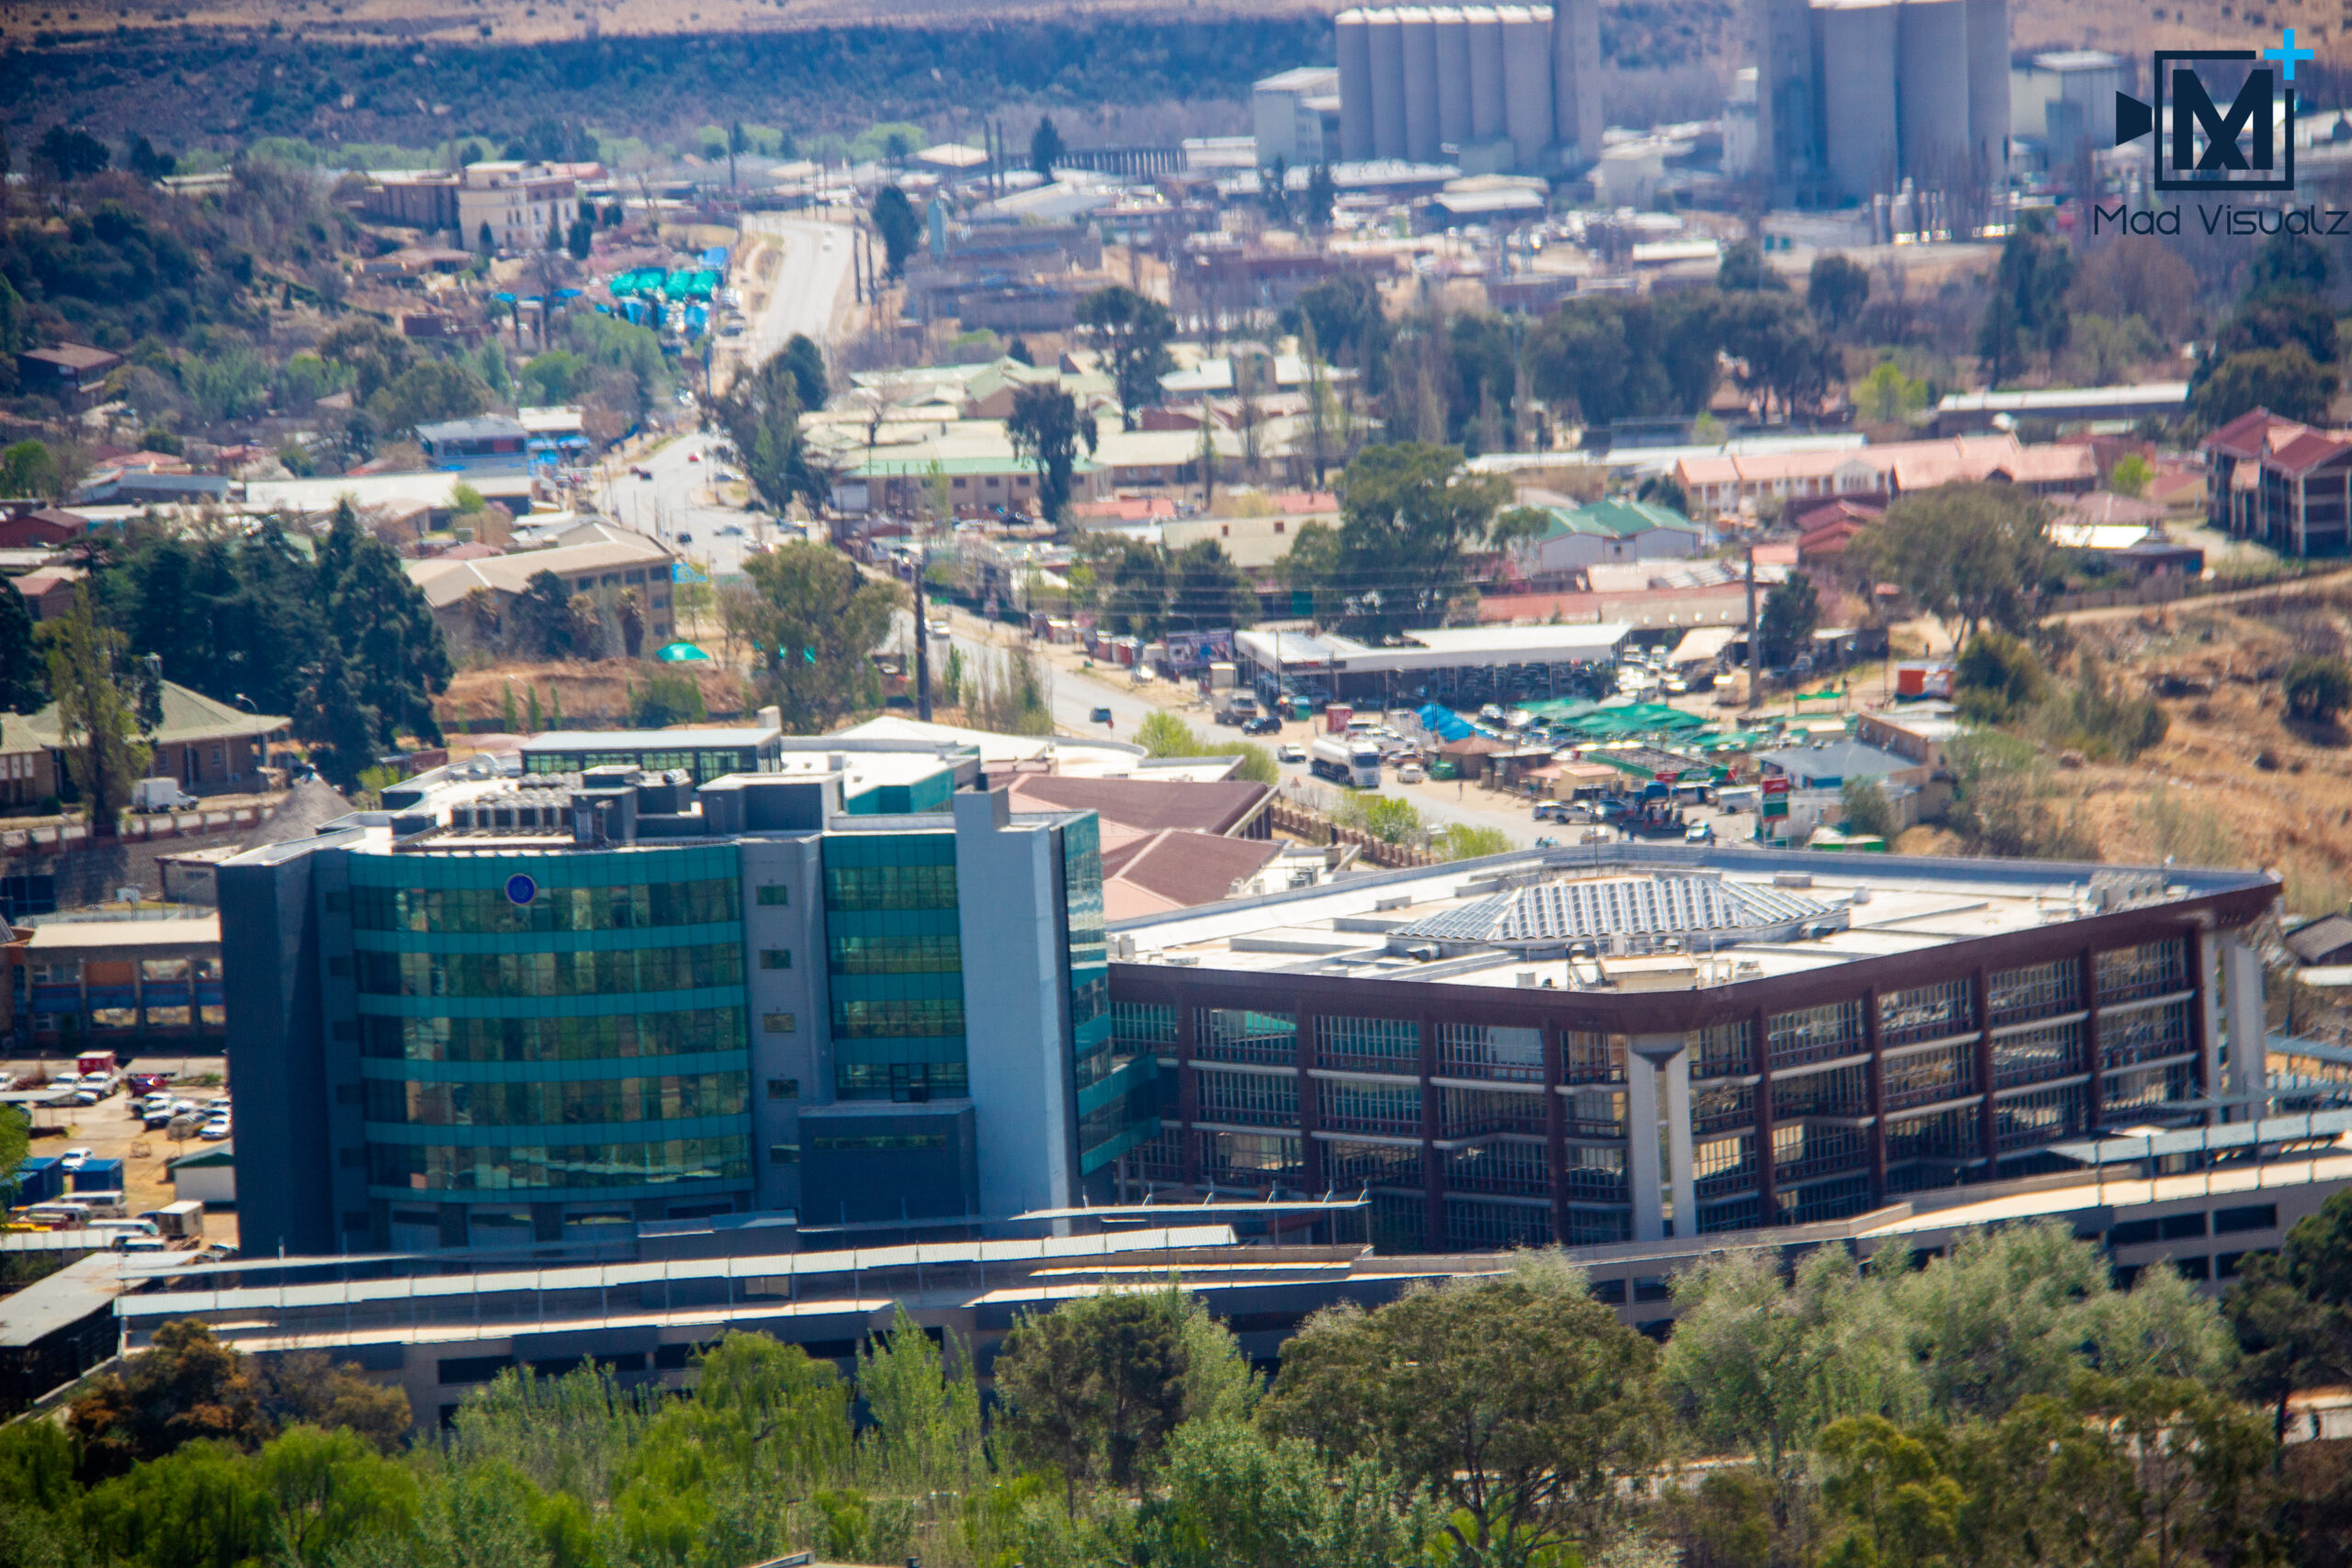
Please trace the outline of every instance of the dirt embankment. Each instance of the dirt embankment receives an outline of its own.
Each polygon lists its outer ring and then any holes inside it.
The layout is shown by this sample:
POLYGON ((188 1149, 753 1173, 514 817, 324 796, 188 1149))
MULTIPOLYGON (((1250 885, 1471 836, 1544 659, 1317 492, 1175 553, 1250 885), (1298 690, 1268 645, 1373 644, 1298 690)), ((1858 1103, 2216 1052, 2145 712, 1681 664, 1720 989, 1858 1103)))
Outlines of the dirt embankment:
POLYGON ((684 675, 696 683, 709 719, 734 719, 751 711, 745 683, 738 673, 708 663, 661 664, 621 658, 589 662, 508 663, 459 672, 435 705, 435 716, 455 739, 487 724, 518 732, 554 728, 626 728, 630 722, 633 694, 642 692, 650 678, 684 675), (537 698, 536 727, 532 697, 537 698))
POLYGON ((2075 627, 2076 645, 2145 682, 2170 720, 2165 740, 2132 763, 2061 770, 2059 778, 2108 860, 2225 861, 2277 868, 2286 878, 2289 908, 2305 914, 2343 908, 2352 894, 2352 734, 2341 726, 2318 728, 2290 717, 2279 690, 2280 676, 2298 654, 2342 655, 2352 647, 2352 585, 2339 585, 2327 593, 2241 602, 2220 607, 2172 606, 2125 621, 2075 627))

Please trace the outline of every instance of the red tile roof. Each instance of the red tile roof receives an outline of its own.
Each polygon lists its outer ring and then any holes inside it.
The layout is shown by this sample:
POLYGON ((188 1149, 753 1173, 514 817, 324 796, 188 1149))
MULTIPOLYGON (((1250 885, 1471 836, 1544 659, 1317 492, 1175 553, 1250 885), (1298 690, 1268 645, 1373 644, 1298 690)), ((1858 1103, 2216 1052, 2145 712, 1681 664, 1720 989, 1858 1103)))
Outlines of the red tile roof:
POLYGON ((2352 452, 2352 442, 2306 430, 2275 449, 2267 460, 2269 466, 2289 474, 2305 473, 2352 452))
POLYGON ((1053 774, 1020 774, 1010 784, 1015 810, 1094 810, 1102 819, 1147 832, 1174 828, 1223 836, 1246 822, 1261 809, 1270 791, 1264 784, 1233 780, 1207 783, 1127 778, 1090 778, 1053 774))

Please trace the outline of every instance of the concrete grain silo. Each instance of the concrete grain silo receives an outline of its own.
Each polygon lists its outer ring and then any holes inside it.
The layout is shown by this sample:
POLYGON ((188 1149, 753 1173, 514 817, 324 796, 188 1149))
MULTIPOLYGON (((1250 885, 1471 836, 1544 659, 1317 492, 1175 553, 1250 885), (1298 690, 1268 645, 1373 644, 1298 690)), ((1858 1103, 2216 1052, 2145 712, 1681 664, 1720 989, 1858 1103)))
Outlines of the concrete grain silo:
POLYGON ((1552 82, 1550 51, 1551 12, 1548 8, 1498 7, 1503 40, 1506 130, 1513 148, 1515 166, 1521 173, 1534 173, 1540 168, 1543 149, 1551 141, 1553 130, 1552 82))
POLYGON ((1365 12, 1352 8, 1340 12, 1335 20, 1340 104, 1340 159, 1359 163, 1373 157, 1373 98, 1370 46, 1365 12))
POLYGON ((1397 12, 1402 53, 1405 96, 1405 130, 1407 156, 1417 163, 1436 163, 1439 159, 1438 99, 1435 28, 1430 11, 1420 7, 1401 7, 1397 12))
POLYGON ((1487 145, 1502 140, 1508 133, 1505 111, 1502 27, 1498 12, 1491 6, 1476 6, 1464 9, 1470 76, 1471 140, 1476 144, 1487 145))
POLYGON ((1405 82, 1401 39, 1397 12, 1392 10, 1367 12, 1368 55, 1372 85, 1374 157, 1399 161, 1406 157, 1405 82))
POLYGON ((1893 190, 1898 175, 1899 154, 1896 79, 1897 6, 1883 0, 1816 0, 1811 9, 1816 66, 1815 80, 1835 85, 1834 105, 1825 105, 1822 113, 1824 161, 1832 195, 1839 200, 1865 200, 1874 193, 1893 190))
POLYGON ((2008 0, 1963 0, 1966 15, 1970 132, 1973 151, 1986 178, 1997 184, 2006 175, 2007 141, 2011 124, 2008 0))
POLYGON ((1599 0, 1555 0, 1553 41, 1555 140, 1562 148, 1576 147, 1584 161, 1598 158, 1605 122, 1602 100, 1599 0))
POLYGON ((1441 143, 1460 146, 1471 142, 1469 34, 1464 12, 1454 7, 1438 7, 1431 10, 1435 39, 1438 131, 1441 143))
POLYGON ((1971 161, 1970 74, 1954 65, 1968 59, 1964 0, 1905 0, 1896 8, 1897 58, 1896 83, 1901 173, 1924 189, 1958 189, 1967 184, 1971 161))

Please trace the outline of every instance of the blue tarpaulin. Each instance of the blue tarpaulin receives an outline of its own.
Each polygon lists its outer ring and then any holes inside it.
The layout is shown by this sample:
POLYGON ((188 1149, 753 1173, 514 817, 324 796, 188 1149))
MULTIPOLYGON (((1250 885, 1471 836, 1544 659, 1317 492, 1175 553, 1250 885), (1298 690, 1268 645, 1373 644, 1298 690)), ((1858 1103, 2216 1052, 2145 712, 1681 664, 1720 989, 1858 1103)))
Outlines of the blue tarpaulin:
POLYGON ((1436 704, 1428 704, 1419 710, 1417 716, 1423 727, 1434 734, 1442 741, 1452 741, 1467 738, 1476 732, 1474 727, 1453 711, 1436 704))

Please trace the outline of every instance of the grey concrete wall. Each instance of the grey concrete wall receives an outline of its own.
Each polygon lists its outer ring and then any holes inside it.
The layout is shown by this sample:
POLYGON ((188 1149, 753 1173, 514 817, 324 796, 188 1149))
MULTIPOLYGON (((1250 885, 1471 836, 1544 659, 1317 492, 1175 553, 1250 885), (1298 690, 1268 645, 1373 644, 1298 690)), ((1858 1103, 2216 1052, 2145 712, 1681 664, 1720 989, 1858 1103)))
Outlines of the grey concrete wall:
POLYGON ((773 1157, 778 1145, 803 1146, 799 1120, 804 1108, 831 1101, 832 1079, 820 840, 812 837, 740 840, 745 939, 755 1203, 762 1210, 794 1210, 802 1205, 802 1168, 773 1157), (758 965, 761 950, 779 948, 795 953, 790 970, 763 970, 758 965), (762 886, 784 886, 789 902, 783 906, 763 906, 757 899, 762 886))

